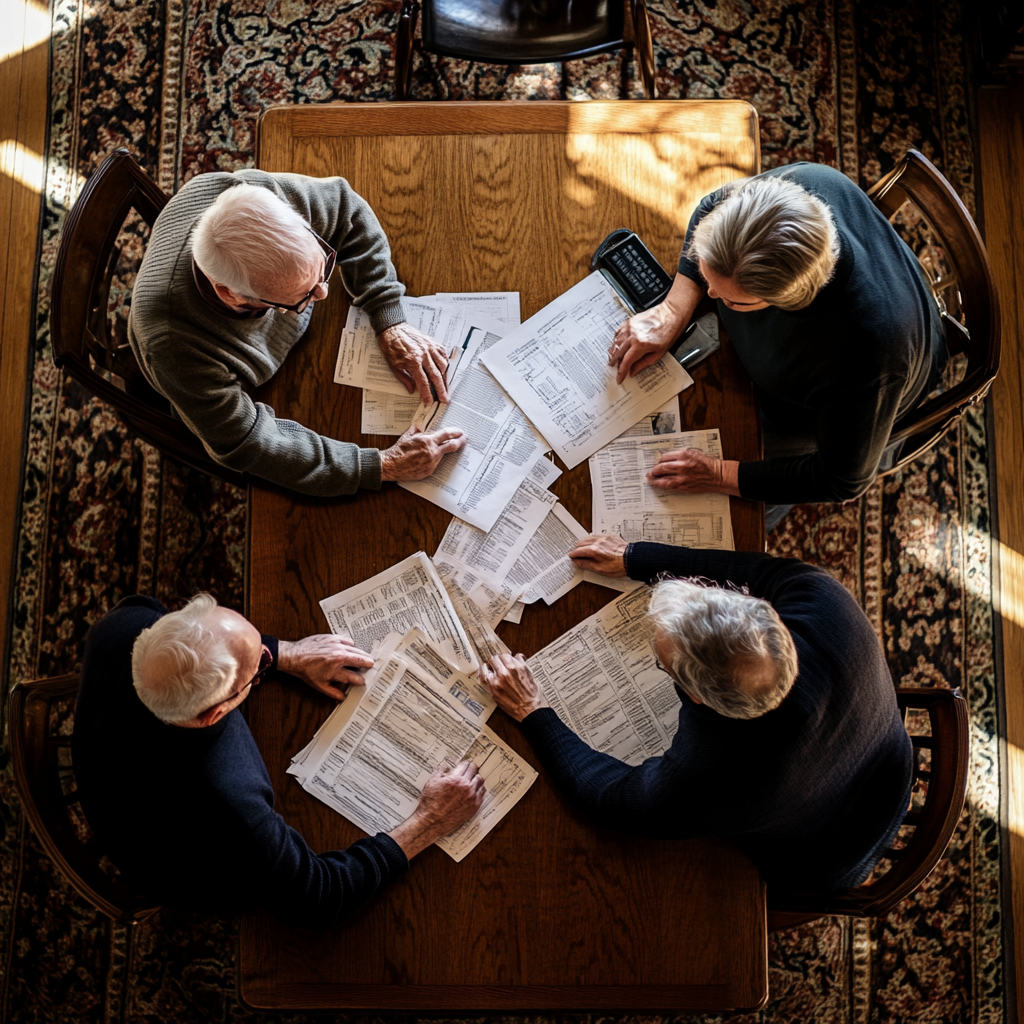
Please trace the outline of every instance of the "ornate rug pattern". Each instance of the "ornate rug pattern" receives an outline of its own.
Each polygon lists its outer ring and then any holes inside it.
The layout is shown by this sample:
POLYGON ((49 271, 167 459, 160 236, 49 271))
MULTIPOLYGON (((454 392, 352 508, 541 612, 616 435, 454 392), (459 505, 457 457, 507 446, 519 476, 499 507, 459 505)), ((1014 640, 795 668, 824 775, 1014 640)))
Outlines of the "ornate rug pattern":
MULTIPOLYGON (((85 177, 111 148, 127 146, 167 192, 200 172, 252 166, 257 115, 270 103, 390 99, 397 3, 288 0, 53 2, 50 128, 29 428, 8 684, 75 669, 86 630, 126 593, 151 592, 173 607, 202 587, 236 608, 242 604, 245 515, 243 492, 166 460, 127 433, 113 414, 54 369, 48 343, 49 282, 61 223, 85 177)), ((983 419, 974 415, 929 456, 851 505, 797 508, 770 538, 770 549, 827 567, 860 599, 878 631, 897 683, 961 686, 972 710, 972 782, 967 806, 947 856, 922 889, 887 919, 867 922, 828 919, 770 937, 770 1004, 742 1022, 999 1022, 1004 1020, 1001 860, 986 441, 983 419)), ((832 163, 867 188, 912 145, 933 159, 973 210, 975 198, 966 61, 957 0, 855 3, 851 0, 651 0, 661 96, 747 99, 759 112, 764 167, 805 159, 832 163)), ((19 809, 5 744, 0 751, 0 1018, 13 1022, 188 1022, 257 1020, 237 999, 235 971, 237 921, 164 911, 131 933, 110 923, 78 898, 42 854, 19 809)), ((415 59, 413 96, 448 99, 616 97, 620 86, 620 59, 613 54, 559 66, 507 70, 434 57, 415 59)), ((280 1024, 372 1018, 326 1015, 260 1014, 280 1024)), ((630 63, 628 94, 641 95, 630 63)))

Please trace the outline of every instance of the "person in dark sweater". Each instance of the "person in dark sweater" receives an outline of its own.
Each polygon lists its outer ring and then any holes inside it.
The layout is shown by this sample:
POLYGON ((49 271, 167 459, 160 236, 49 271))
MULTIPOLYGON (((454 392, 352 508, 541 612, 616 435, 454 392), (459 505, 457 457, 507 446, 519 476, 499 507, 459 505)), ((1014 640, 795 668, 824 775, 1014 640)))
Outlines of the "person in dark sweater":
POLYGON ((694 450, 666 453, 647 477, 653 485, 676 491, 716 491, 767 502, 770 529, 794 503, 852 500, 899 454, 888 442, 895 423, 922 401, 937 384, 948 357, 940 313, 916 257, 866 195, 841 172, 826 166, 797 162, 727 186, 703 198, 691 218, 673 287, 662 303, 630 319, 617 333, 609 356, 623 380, 660 358, 684 330, 704 294, 717 300, 718 314, 735 350, 755 386, 764 419, 765 461, 743 462, 714 460, 694 450))
POLYGON ((910 799, 913 755, 880 646, 864 613, 841 585, 824 572, 800 562, 756 554, 687 549, 599 535, 584 539, 570 555, 579 567, 650 582, 667 573, 677 578, 657 583, 651 601, 655 650, 681 695, 677 732, 667 752, 633 767, 589 747, 550 708, 521 656, 502 655, 480 673, 502 709, 517 720, 551 778, 571 803, 603 826, 657 838, 724 837, 750 854, 769 884, 822 889, 856 885, 865 879, 900 827, 910 799))
POLYGON ((245 618, 202 594, 173 614, 151 596, 126 597, 89 632, 84 656, 71 750, 80 800, 90 826, 112 861, 136 890, 158 904, 207 911, 230 911, 262 906, 288 921, 316 930, 331 928, 405 872, 410 858, 472 817, 483 799, 483 781, 471 761, 431 777, 412 816, 390 833, 366 837, 346 849, 316 854, 274 809, 274 792, 263 761, 239 707, 269 669, 295 676, 338 701, 345 696, 339 684, 362 684, 358 669, 372 666, 372 659, 341 636, 321 635, 290 643, 260 634, 245 618))

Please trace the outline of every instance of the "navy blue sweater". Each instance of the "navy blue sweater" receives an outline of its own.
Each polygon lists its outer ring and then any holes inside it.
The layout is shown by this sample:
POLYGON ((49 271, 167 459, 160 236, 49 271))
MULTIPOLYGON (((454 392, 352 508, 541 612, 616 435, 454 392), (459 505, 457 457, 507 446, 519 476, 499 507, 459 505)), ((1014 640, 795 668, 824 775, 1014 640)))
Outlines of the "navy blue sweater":
MULTIPOLYGON (((139 891, 163 905, 211 911, 264 907, 291 922, 319 930, 331 927, 404 872, 409 864, 400 846, 384 833, 360 840, 346 850, 316 854, 273 808, 274 792, 266 769, 243 715, 236 709, 208 728, 189 729, 160 722, 140 701, 131 682, 131 651, 137 636, 167 612, 153 597, 128 597, 93 628, 87 637, 72 745, 73 764, 83 808, 90 825, 115 865, 139 891)), ((277 640, 264 637, 276 661, 277 640)))
POLYGON ((818 888, 860 884, 899 828, 909 801, 913 755, 881 649, 864 613, 843 587, 824 572, 800 562, 756 554, 707 551, 638 542, 627 549, 627 569, 631 578, 650 581, 664 571, 673 576, 702 576, 749 586, 750 594, 770 601, 793 636, 800 668, 792 690, 778 708, 752 720, 727 718, 681 694, 678 731, 668 752, 632 767, 585 745, 548 707, 531 713, 521 725, 543 764, 570 801, 601 825, 636 834, 662 838, 727 837, 751 855, 769 882, 818 888))
MULTIPOLYGON (((872 482, 896 420, 913 408, 935 385, 946 360, 945 337, 937 307, 915 256, 864 193, 838 169, 799 162, 764 172, 792 180, 828 204, 838 230, 841 252, 833 278, 806 309, 791 312, 776 307, 744 312, 730 310, 719 300, 718 313, 733 346, 757 390, 765 417, 775 433, 807 439, 818 450, 810 454, 739 464, 739 486, 742 497, 777 503, 847 500, 859 496, 872 482)), ((685 243, 688 247, 695 226, 729 194, 726 188, 704 198, 691 218, 685 243)), ((696 263, 683 255, 678 272, 706 288, 696 263)))

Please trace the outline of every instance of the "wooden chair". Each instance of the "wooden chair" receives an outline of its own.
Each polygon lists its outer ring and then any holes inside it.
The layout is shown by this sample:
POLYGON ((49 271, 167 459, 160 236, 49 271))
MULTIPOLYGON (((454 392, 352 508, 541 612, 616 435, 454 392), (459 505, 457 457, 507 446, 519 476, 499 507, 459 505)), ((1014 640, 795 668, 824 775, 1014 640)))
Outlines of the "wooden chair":
POLYGON ((126 149, 119 149, 107 156, 90 178, 63 225, 53 277, 50 328, 55 363, 97 397, 114 408, 126 426, 146 442, 183 463, 241 486, 246 482, 243 475, 223 467, 210 458, 201 443, 183 423, 171 415, 169 403, 150 386, 143 375, 128 342, 126 316, 108 311, 109 299, 122 251, 118 236, 133 209, 150 228, 170 198, 145 173, 126 149))
POLYGON ((877 208, 891 220, 906 201, 911 201, 934 232, 944 251, 949 272, 931 283, 942 312, 950 355, 966 354, 967 366, 963 379, 947 390, 927 400, 896 423, 889 442, 906 441, 898 462, 881 476, 897 471, 927 451, 961 418, 965 411, 984 399, 998 370, 1000 358, 1000 314, 998 297, 983 239, 965 206, 935 166, 917 150, 910 150, 896 167, 867 192, 877 208))
POLYGON ((865 885, 822 892, 778 889, 768 885, 769 930, 789 927, 827 915, 862 917, 884 916, 919 887, 941 858, 957 824, 965 800, 969 761, 969 722, 967 705, 958 689, 897 687, 897 701, 906 718, 908 710, 927 711, 931 735, 910 734, 914 749, 914 777, 915 797, 904 819, 904 826, 913 826, 913 834, 898 848, 887 850, 882 857, 893 865, 882 874, 878 868, 865 885), (929 765, 922 766, 920 751, 930 751, 929 765), (923 805, 918 806, 917 796, 924 786, 927 790, 923 805))
POLYGON ((622 81, 626 82, 626 53, 635 49, 645 97, 656 98, 654 54, 645 0, 628 0, 630 18, 626 18, 626 0, 508 0, 403 0, 396 46, 395 99, 402 100, 408 98, 413 48, 464 59, 510 66, 569 61, 599 53, 621 49, 623 56, 622 81), (415 40, 417 21, 422 7, 422 40, 417 44, 415 40))
POLYGON ((27 818, 49 858, 61 870, 78 893, 117 924, 135 925, 160 909, 131 891, 120 874, 105 856, 92 835, 79 804, 70 755, 71 731, 60 726, 56 705, 77 696, 79 676, 69 675, 18 684, 9 694, 8 714, 14 780, 27 818))

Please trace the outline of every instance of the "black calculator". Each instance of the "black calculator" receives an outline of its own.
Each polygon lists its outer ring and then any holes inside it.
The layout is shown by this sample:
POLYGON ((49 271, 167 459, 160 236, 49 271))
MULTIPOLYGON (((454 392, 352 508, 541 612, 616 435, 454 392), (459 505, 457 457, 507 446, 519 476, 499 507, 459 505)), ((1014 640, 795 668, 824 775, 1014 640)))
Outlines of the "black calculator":
POLYGON ((590 271, 600 270, 612 285, 631 311, 635 313, 650 308, 664 299, 671 287, 673 281, 638 236, 628 229, 618 229, 607 236, 598 248, 591 262, 590 271))

